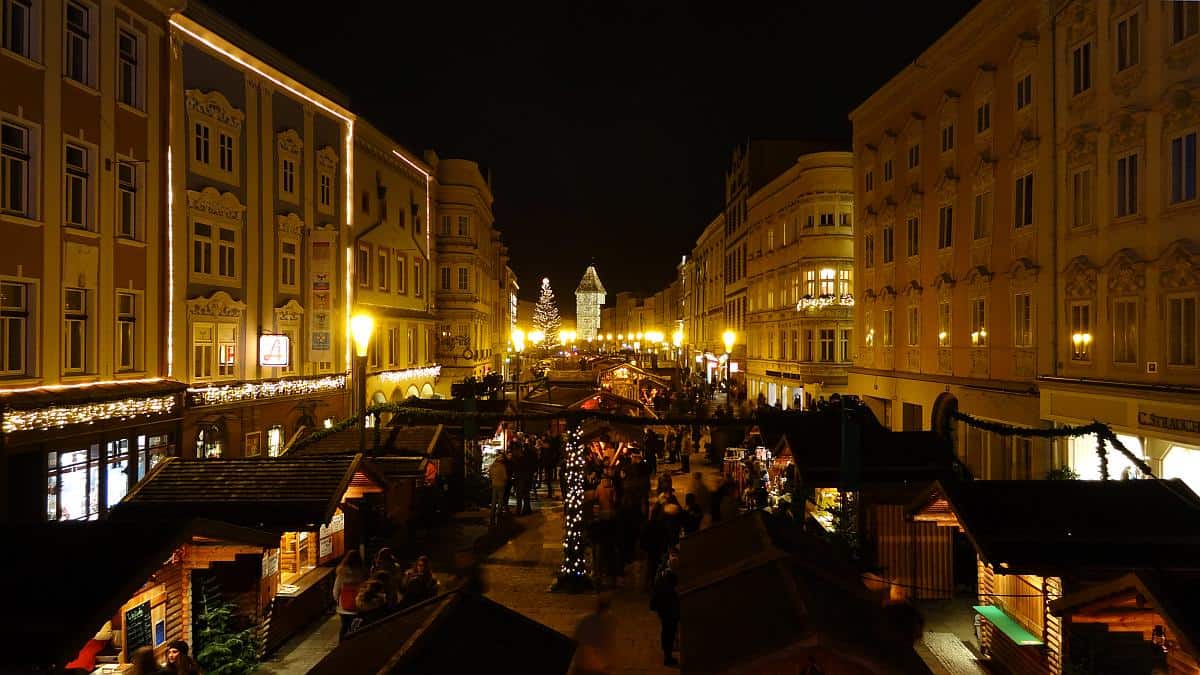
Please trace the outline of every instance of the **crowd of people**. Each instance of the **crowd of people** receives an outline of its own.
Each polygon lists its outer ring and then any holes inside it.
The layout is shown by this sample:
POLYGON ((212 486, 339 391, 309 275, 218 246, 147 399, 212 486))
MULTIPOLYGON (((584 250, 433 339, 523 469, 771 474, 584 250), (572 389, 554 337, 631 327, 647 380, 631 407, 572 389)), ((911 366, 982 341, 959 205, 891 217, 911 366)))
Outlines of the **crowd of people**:
POLYGON ((554 498, 555 483, 557 483, 560 497, 566 492, 564 465, 564 440, 560 435, 548 434, 529 434, 518 432, 510 439, 507 450, 499 454, 488 468, 488 473, 491 483, 491 524, 496 525, 502 513, 509 513, 510 498, 516 497, 515 516, 529 515, 533 512, 532 499, 543 486, 548 500, 554 498))
POLYGON ((433 574, 428 557, 423 555, 416 558, 407 569, 402 566, 390 548, 384 547, 377 552, 369 568, 358 550, 348 551, 337 567, 333 589, 333 596, 340 621, 339 639, 364 628, 384 617, 433 597, 437 594, 438 583, 433 574))

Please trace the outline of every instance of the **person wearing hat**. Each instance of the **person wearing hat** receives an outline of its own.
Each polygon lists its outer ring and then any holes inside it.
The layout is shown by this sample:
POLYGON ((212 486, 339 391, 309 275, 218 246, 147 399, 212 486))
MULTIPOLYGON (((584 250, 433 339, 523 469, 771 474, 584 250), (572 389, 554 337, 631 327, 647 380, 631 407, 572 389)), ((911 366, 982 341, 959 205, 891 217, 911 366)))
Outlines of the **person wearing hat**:
POLYGON ((173 675, 202 675, 202 671, 196 661, 190 657, 188 642, 181 640, 174 640, 169 643, 166 652, 166 664, 164 671, 173 675))

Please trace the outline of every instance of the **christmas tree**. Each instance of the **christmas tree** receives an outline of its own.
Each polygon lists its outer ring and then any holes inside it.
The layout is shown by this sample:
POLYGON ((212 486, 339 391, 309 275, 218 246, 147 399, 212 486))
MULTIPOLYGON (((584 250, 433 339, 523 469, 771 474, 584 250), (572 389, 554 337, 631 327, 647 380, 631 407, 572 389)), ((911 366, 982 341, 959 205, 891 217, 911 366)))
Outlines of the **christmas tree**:
POLYGON ((561 320, 556 300, 548 278, 543 278, 540 296, 534 308, 533 315, 534 327, 544 333, 543 347, 550 349, 558 346, 561 320))
POLYGON ((202 579, 194 591, 198 596, 195 608, 198 612, 195 623, 194 635, 196 660, 208 675, 247 675, 255 671, 259 664, 260 642, 256 625, 239 615, 235 606, 225 599, 215 579, 208 577, 202 579))

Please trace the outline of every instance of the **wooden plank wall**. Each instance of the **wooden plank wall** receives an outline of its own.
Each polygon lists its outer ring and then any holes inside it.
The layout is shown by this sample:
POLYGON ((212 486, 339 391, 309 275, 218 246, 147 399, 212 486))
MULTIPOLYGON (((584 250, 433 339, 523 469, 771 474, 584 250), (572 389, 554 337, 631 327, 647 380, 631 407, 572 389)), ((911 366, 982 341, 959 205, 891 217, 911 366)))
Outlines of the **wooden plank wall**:
POLYGON ((1046 658, 1049 671, 1054 675, 1060 675, 1063 671, 1064 631, 1062 618, 1052 614, 1050 604, 1056 600, 1062 597, 1062 583, 1060 577, 1045 577, 1043 581, 1043 607, 1044 625, 1043 640, 1046 645, 1046 658))
POLYGON ((935 523, 907 521, 904 514, 905 507, 901 505, 875 504, 868 509, 867 518, 868 528, 875 541, 875 563, 879 567, 884 578, 902 585, 901 589, 907 597, 920 600, 931 599, 950 599, 953 594, 953 534, 950 528, 940 527, 935 523))

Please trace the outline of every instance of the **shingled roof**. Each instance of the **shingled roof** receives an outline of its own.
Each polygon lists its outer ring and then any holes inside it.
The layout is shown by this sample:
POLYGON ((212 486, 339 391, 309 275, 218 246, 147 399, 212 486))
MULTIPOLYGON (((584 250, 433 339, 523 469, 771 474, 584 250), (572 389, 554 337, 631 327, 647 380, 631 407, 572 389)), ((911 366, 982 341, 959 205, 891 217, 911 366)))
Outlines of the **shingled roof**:
POLYGON ((15 610, 4 633, 13 649, 0 650, 0 672, 31 672, 42 667, 61 666, 75 657, 85 644, 182 545, 196 536, 254 546, 278 547, 278 535, 201 519, 177 521, 154 519, 141 522, 98 521, 88 522, 10 523, 0 525, 0 537, 11 546, 8 554, 0 557, 0 573, 4 597, 15 610))
POLYGON ((986 563, 1006 566, 1006 572, 1060 575, 1069 572, 1106 572, 1146 569, 1200 569, 1200 499, 1180 479, 1162 480, 1089 481, 1005 480, 934 483, 908 510, 916 518, 960 525, 986 563))
POLYGON ((208 459, 171 458, 159 464, 112 510, 111 517, 117 519, 140 519, 170 517, 205 517, 244 526, 283 532, 312 529, 329 522, 352 481, 360 474, 379 487, 385 484, 382 474, 359 454, 335 456, 286 456, 270 458, 208 459))
MULTIPOLYGON (((445 425, 407 425, 385 426, 380 431, 380 446, 373 449, 375 429, 367 429, 366 436, 367 449, 374 456, 438 457, 453 456, 460 446, 457 438, 446 429, 445 425)), ((358 428, 350 428, 340 432, 329 434, 311 442, 302 441, 284 455, 285 457, 322 455, 326 456, 349 455, 358 452, 360 447, 360 432, 358 428)))
POLYGON ((606 291, 601 282, 594 266, 589 265, 576 289, 576 293, 596 293, 605 294, 606 291))

